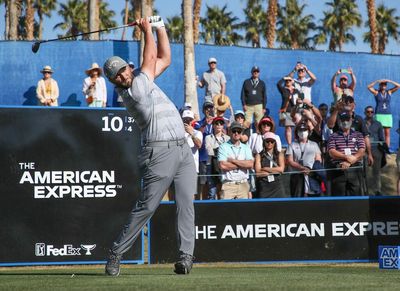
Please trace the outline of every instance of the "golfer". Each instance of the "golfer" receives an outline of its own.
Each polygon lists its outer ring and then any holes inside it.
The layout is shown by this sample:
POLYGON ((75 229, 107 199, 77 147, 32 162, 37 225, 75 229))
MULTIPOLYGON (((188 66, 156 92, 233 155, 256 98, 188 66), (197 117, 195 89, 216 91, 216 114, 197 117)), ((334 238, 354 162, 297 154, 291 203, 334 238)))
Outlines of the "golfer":
POLYGON ((193 198, 195 193, 197 176, 191 150, 186 142, 183 122, 175 106, 160 88, 154 83, 154 79, 160 75, 170 64, 171 59, 170 46, 163 20, 158 17, 156 22, 152 17, 138 20, 136 21, 144 34, 145 41, 142 67, 133 71, 125 61, 116 56, 109 58, 104 65, 104 72, 107 78, 114 84, 128 111, 134 118, 141 131, 142 149, 139 158, 139 164, 142 169, 142 189, 141 194, 118 238, 111 247, 105 270, 107 275, 118 276, 120 271, 120 261, 122 256, 132 245, 144 226, 154 213, 171 183, 175 182, 176 196, 177 241, 179 252, 174 272, 178 274, 188 274, 192 267, 194 244, 194 215, 193 198), (152 32, 152 27, 156 28, 158 42, 157 47, 152 32))

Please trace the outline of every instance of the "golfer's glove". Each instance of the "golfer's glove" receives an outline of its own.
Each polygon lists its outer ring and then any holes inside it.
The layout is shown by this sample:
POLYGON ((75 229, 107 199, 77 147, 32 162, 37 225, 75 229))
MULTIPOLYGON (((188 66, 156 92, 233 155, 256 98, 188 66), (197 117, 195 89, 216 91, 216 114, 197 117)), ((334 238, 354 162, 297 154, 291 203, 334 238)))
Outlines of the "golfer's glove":
POLYGON ((163 18, 162 20, 161 16, 155 15, 157 16, 149 16, 148 19, 151 24, 151 27, 153 27, 157 29, 161 27, 162 27, 166 26, 164 24, 163 18))

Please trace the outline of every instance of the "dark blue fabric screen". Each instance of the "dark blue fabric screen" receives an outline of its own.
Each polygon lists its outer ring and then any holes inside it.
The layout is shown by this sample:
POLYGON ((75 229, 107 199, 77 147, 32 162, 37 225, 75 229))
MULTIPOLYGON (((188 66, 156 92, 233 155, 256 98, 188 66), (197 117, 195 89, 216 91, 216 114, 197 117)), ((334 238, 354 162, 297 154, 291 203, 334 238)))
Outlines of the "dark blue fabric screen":
MULTIPOLYGON (((377 79, 386 78, 400 82, 400 56, 374 55, 363 53, 338 53, 318 51, 284 50, 261 49, 238 47, 223 47, 204 45, 199 45, 195 48, 197 74, 201 76, 202 72, 208 69, 207 61, 209 57, 216 57, 218 61, 218 68, 225 72, 227 80, 227 95, 230 97, 235 110, 241 108, 240 93, 243 81, 250 76, 250 70, 253 65, 258 65, 261 70, 261 78, 266 82, 268 94, 268 102, 267 106, 271 111, 272 116, 277 119, 281 98, 276 86, 278 80, 292 70, 297 61, 304 63, 317 75, 317 81, 313 88, 313 102, 317 105, 323 102, 329 105, 332 101, 332 94, 330 88, 330 83, 332 76, 337 69, 352 66, 357 78, 357 86, 355 94, 357 105, 357 113, 363 115, 364 106, 376 104, 372 95, 366 88, 369 83, 377 79)), ((86 106, 82 91, 82 83, 85 76, 85 70, 89 68, 92 62, 97 62, 101 66, 109 56, 118 55, 127 60, 131 60, 137 65, 139 61, 139 43, 131 41, 61 41, 42 44, 37 54, 32 53, 31 48, 32 42, 19 42, 1 41, 0 46, 0 66, 1 70, 0 79, 0 105, 35 105, 37 101, 35 95, 35 88, 38 80, 42 77, 40 70, 46 65, 51 65, 55 72, 53 76, 60 86, 60 106, 86 106)), ((157 83, 175 103, 177 107, 181 107, 184 101, 184 87, 183 46, 179 44, 172 44, 172 63, 169 69, 157 79, 157 83)), ((394 130, 399 124, 400 92, 396 92, 392 99, 392 106, 394 118, 394 130)), ((113 106, 113 87, 111 83, 107 83, 108 89, 108 106, 113 106)), ((392 130, 392 148, 398 148, 398 135, 392 130)), ((199 102, 203 103, 204 89, 198 89, 199 102)), ((278 133, 282 136, 283 132, 282 128, 278 128, 278 133)))

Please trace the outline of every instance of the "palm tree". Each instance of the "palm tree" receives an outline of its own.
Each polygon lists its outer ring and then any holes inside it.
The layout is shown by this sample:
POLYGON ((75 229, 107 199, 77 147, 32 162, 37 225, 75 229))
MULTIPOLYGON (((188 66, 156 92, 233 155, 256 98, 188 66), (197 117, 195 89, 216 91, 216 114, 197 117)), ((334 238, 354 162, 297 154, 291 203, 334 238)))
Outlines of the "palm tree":
POLYGON ((0 5, 4 4, 5 8, 5 20, 4 22, 5 24, 4 39, 8 39, 9 33, 9 4, 10 0, 0 0, 0 5))
POLYGON ((183 42, 184 26, 184 22, 181 16, 174 16, 171 18, 167 18, 166 29, 167 27, 167 33, 169 38, 171 42, 176 42, 181 43, 183 42))
POLYGON ((43 26, 43 20, 44 16, 51 17, 51 15, 52 11, 56 9, 57 1, 58 0, 36 0, 34 4, 34 8, 35 8, 39 18, 39 25, 38 38, 42 40, 43 26))
MULTIPOLYGON (((55 25, 54 28, 55 29, 59 28, 66 31, 65 36, 71 35, 88 31, 88 22, 87 7, 88 3, 80 0, 69 0, 66 4, 62 3, 60 5, 61 9, 57 12, 63 19, 63 21, 55 25)), ((109 27, 113 27, 117 25, 115 21, 111 19, 116 15, 114 11, 108 9, 108 3, 100 2, 99 12, 100 16, 100 25, 99 29, 104 29, 109 27)), ((85 35, 84 39, 88 39, 85 35)))
POLYGON ((260 38, 266 28, 266 15, 261 4, 261 0, 248 0, 247 7, 243 10, 246 16, 246 20, 242 24, 246 31, 245 40, 252 43, 252 47, 260 47, 260 38))
POLYGON ((192 102, 192 109, 194 113, 199 114, 198 104, 198 100, 196 86, 195 81, 195 56, 194 52, 193 29, 193 11, 192 0, 183 0, 182 6, 183 10, 184 36, 184 78, 185 102, 192 102))
POLYGON ((212 7, 207 6, 206 17, 201 19, 201 23, 203 28, 202 37, 207 43, 211 41, 215 44, 220 45, 230 45, 239 44, 237 43, 244 38, 235 31, 240 28, 240 24, 238 22, 238 18, 232 15, 232 12, 227 12, 227 4, 222 9, 216 6, 212 7))
POLYGON ((70 0, 65 4, 60 2, 60 9, 57 14, 62 17, 64 21, 55 25, 53 29, 59 28, 67 31, 63 36, 73 35, 79 33, 87 31, 87 23, 86 4, 80 0, 70 0))
MULTIPOLYGON (((390 37, 396 40, 399 40, 399 25, 400 17, 393 15, 397 12, 395 8, 390 9, 381 4, 376 11, 377 34, 378 42, 378 53, 382 55, 385 51, 386 44, 388 43, 390 37)), ((364 34, 364 42, 371 42, 371 34, 372 33, 368 32, 364 34)), ((369 25, 366 22, 365 26, 369 25)))
POLYGON ((268 48, 274 48, 275 37, 276 31, 276 24, 278 12, 278 1, 276 0, 269 0, 268 4, 267 17, 266 33, 267 45, 268 48))
POLYGON ((199 41, 199 30, 200 16, 201 4, 202 0, 194 0, 193 11, 193 33, 194 43, 196 43, 196 45, 199 41))
POLYGON ((324 17, 322 20, 323 25, 323 29, 318 37, 320 41, 329 39, 329 49, 335 51, 337 47, 342 51, 343 44, 350 42, 355 43, 355 39, 354 35, 350 33, 352 27, 355 26, 359 27, 362 23, 361 16, 358 10, 358 7, 355 0, 334 0, 325 4, 331 7, 330 11, 324 12, 324 17))
POLYGON ((371 52, 375 55, 378 51, 378 43, 376 19, 375 2, 375 0, 366 0, 369 21, 368 22, 370 30, 370 38, 371 52))
POLYGON ((308 36, 311 30, 314 30, 316 26, 313 21, 314 17, 313 15, 309 15, 303 16, 303 13, 306 6, 305 4, 299 6, 297 0, 286 0, 286 6, 282 7, 278 10, 277 35, 277 40, 281 43, 283 47, 295 49, 302 48, 308 48, 310 42, 312 38, 308 36))

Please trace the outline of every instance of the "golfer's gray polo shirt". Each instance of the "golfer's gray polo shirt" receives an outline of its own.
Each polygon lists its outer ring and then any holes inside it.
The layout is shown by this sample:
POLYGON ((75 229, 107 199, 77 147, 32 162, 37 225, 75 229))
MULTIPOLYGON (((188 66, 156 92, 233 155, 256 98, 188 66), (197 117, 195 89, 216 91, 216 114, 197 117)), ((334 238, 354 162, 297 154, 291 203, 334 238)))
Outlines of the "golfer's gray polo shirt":
POLYGON ((134 118, 141 131, 142 137, 142 145, 147 142, 176 140, 185 138, 185 132, 182 120, 176 107, 160 88, 154 82, 150 81, 147 75, 139 70, 134 70, 135 77, 133 81, 130 89, 126 89, 118 88, 118 92, 122 97, 125 105, 128 111, 134 118))

